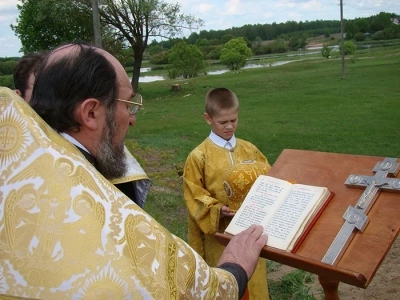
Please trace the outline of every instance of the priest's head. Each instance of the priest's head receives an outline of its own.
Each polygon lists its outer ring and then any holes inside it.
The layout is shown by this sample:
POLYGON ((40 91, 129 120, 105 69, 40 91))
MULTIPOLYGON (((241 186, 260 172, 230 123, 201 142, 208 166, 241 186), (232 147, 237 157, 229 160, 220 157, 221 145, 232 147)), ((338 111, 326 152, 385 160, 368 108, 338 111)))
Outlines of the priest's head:
POLYGON ((130 126, 134 125, 136 121, 135 115, 142 102, 134 104, 129 100, 136 96, 126 73, 123 67, 116 58, 104 50, 80 43, 61 46, 50 53, 42 64, 38 71, 30 103, 34 110, 54 129, 67 134, 74 139, 76 145, 88 151, 96 160, 96 167, 106 178, 113 179, 122 176, 126 170, 124 150, 124 139, 130 126))

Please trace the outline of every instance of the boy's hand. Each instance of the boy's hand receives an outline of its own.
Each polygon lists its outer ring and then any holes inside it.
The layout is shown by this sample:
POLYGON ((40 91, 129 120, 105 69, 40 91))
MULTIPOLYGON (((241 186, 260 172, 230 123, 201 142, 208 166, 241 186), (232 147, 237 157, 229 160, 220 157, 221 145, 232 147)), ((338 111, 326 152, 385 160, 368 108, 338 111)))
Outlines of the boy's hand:
POLYGON ((235 212, 231 212, 231 211, 228 206, 225 205, 221 207, 220 212, 220 218, 225 217, 233 217, 235 214, 235 212))

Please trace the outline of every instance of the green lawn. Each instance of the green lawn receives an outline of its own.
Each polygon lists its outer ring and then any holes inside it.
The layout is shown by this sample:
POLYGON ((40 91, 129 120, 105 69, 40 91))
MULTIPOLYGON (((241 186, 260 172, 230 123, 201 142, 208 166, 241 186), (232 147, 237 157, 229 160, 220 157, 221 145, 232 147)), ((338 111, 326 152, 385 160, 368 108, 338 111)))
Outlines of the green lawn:
MULTIPOLYGON (((136 125, 130 129, 128 136, 128 146, 137 157, 152 180, 153 186, 147 201, 146 210, 171 231, 186 240, 186 213, 181 190, 181 184, 174 165, 183 166, 187 154, 209 134, 210 129, 203 119, 204 105, 204 97, 209 88, 224 86, 232 89, 238 96, 240 103, 240 116, 239 125, 236 135, 252 142, 266 155, 272 165, 284 148, 388 157, 400 157, 400 46, 395 47, 373 48, 366 50, 357 50, 356 54, 345 58, 345 78, 342 79, 340 58, 325 59, 316 57, 279 66, 245 70, 217 75, 202 76, 187 80, 168 80, 150 83, 140 83, 140 92, 144 98, 144 109, 138 113, 136 125), (180 92, 171 92, 172 83, 178 83, 182 86, 180 92)), ((291 299, 293 292, 285 287, 286 277, 278 282, 270 282, 271 299, 291 299)), ((313 295, 309 295, 304 274, 297 272, 289 275, 289 282, 297 282, 296 290, 302 290, 302 296, 297 295, 295 299, 313 299, 313 295)))

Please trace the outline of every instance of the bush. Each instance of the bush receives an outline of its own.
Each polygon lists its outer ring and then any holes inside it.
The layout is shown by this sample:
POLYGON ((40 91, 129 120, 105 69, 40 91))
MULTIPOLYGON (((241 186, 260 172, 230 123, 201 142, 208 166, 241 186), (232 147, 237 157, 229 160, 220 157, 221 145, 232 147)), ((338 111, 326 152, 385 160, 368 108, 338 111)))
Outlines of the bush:
POLYGON ((220 58, 222 46, 216 46, 218 47, 214 47, 213 51, 212 49, 208 54, 207 52, 206 58, 209 59, 214 60, 218 60, 220 58))
POLYGON ((3 75, 5 76, 0 76, 0 86, 5 87, 9 87, 7 88, 13 89, 15 88, 13 80, 13 76, 11 75, 3 75))
POLYGON ((265 54, 265 52, 264 47, 260 46, 253 46, 252 49, 253 54, 256 55, 260 55, 265 54))
POLYGON ((393 24, 393 25, 384 29, 384 35, 385 39, 389 40, 390 39, 395 39, 400 38, 400 26, 396 25, 393 24))
POLYGON ((323 44, 323 48, 321 49, 321 53, 324 58, 329 58, 331 55, 331 50, 328 46, 327 44, 323 44))
POLYGON ((354 36, 354 39, 358 42, 364 41, 366 37, 364 33, 360 32, 358 34, 357 32, 354 36))
POLYGON ((167 64, 168 62, 168 51, 164 50, 165 51, 159 52, 151 56, 150 57, 149 62, 153 64, 158 65, 167 64))
MULTIPOLYGON (((352 53, 354 53, 356 49, 356 45, 351 41, 345 41, 344 44, 344 55, 354 54, 352 53)), ((342 51, 341 46, 340 47, 340 51, 342 51)))
POLYGON ((270 44, 269 44, 271 47, 272 53, 282 53, 287 52, 288 49, 283 39, 279 38, 275 40, 270 44))
POLYGON ((385 35, 383 30, 379 30, 381 31, 378 31, 373 34, 372 34, 371 38, 374 40, 381 40, 385 39, 385 35))
POLYGON ((7 60, 9 61, 1 62, 0 63, 0 75, 12 75, 15 67, 17 63, 17 61, 7 60))

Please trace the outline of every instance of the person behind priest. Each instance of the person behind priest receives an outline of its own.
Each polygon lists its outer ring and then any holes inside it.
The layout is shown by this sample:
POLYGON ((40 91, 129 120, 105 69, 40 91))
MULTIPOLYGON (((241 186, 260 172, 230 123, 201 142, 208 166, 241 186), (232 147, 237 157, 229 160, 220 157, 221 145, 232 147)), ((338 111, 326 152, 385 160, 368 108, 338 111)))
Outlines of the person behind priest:
MULTIPOLYGON (((14 289, 8 295, 39 298, 43 295, 57 295, 58 299, 72 297, 78 293, 82 296, 92 293, 110 295, 121 287, 121 295, 140 295, 146 299, 157 298, 165 293, 178 298, 236 299, 244 294, 248 281, 255 269, 261 250, 268 239, 261 226, 254 225, 231 239, 215 268, 209 267, 193 249, 162 226, 138 207, 128 203, 111 189, 110 183, 100 180, 94 173, 99 172, 108 179, 116 178, 124 173, 123 141, 129 127, 135 124, 136 116, 130 112, 139 104, 128 101, 135 95, 125 70, 115 57, 104 50, 87 45, 76 43, 58 47, 48 56, 39 69, 32 95, 31 106, 47 124, 37 118, 29 116, 20 120, 28 120, 36 130, 20 131, 26 135, 39 135, 31 144, 21 143, 23 147, 34 149, 38 143, 43 150, 27 151, 22 162, 14 154, 10 154, 2 167, 13 172, 3 184, 3 195, 10 213, 0 211, 0 219, 7 216, 6 228, 0 228, 0 240, 13 244, 1 257, 11 265, 15 261, 19 276, 12 279, 14 289), (25 244, 13 242, 14 234, 5 239, 1 231, 12 232, 23 229, 12 226, 19 218, 30 219, 30 214, 44 214, 51 213, 49 217, 34 218, 28 235, 34 234, 35 246, 21 256, 12 254, 25 244), (73 151, 71 158, 81 155, 82 159, 77 161, 66 158, 73 149, 65 139, 61 139, 56 133, 45 128, 48 124, 59 132, 70 135, 72 140, 96 159, 97 169, 85 169, 86 174, 93 174, 93 178, 77 173, 80 168, 72 164, 82 164, 83 152, 73 151), (20 183, 27 186, 20 191, 34 196, 23 203, 15 202, 9 193, 20 183), (52 202, 52 210, 30 209, 31 201, 36 204, 36 196, 52 202), (75 231, 77 240, 83 234, 94 235, 82 239, 80 243, 87 243, 87 248, 81 249, 79 242, 68 245, 75 231), (54 162, 35 161, 39 153, 49 153, 40 157, 60 157, 54 162), (47 263, 33 267, 40 276, 30 276, 33 264, 39 257, 41 262, 48 257, 47 263), (39 185, 45 183, 34 177, 41 176, 57 183, 55 187, 50 181, 43 191, 39 185), (81 216, 93 221, 84 223, 81 219, 72 218, 77 207, 81 216), (57 222, 56 216, 61 218, 56 230, 48 231, 49 224, 57 222), (102 187, 108 187, 107 198, 101 198, 102 187), (109 212, 105 209, 111 205, 123 208, 109 212), (36 171, 25 171, 28 161, 36 171), (47 270, 60 270, 44 278, 47 270), (65 176, 65 180, 55 178, 53 174, 61 167, 61 171, 57 171, 56 176, 65 176), (73 196, 82 198, 72 206, 73 196), (47 140, 47 136, 56 144, 52 147, 47 140), (61 196, 65 198, 61 204, 56 202, 61 196), (82 266, 86 271, 74 274, 82 266), (44 172, 39 172, 41 166, 47 166, 44 172), (85 209, 84 203, 90 203, 89 210, 85 209), (77 264, 76 261, 85 261, 87 265, 77 264), (59 195, 46 195, 51 191, 59 195), (47 232, 47 237, 43 236, 42 230, 47 232), (19 168, 11 167, 16 162, 19 168), (83 189, 83 194, 75 194, 83 189), (89 200, 91 196, 98 201, 89 200), (56 286, 57 281, 63 286, 56 286)), ((31 113, 25 109, 14 109, 14 114, 31 113)), ((9 122, 15 120, 17 127, 21 122, 16 116, 5 120, 9 122)), ((10 101, 11 106, 21 106, 20 101, 10 101)), ((4 282, 11 280, 7 272, 4 282)), ((15 141, 25 141, 21 138, 15 141)))
MULTIPOLYGON (((224 249, 215 236, 215 232, 223 232, 234 214, 228 207, 228 197, 223 184, 224 172, 237 163, 244 161, 254 161, 261 164, 265 164, 264 169, 268 171, 270 166, 266 157, 252 143, 235 137, 235 132, 238 124, 239 114, 239 102, 234 92, 227 88, 220 87, 209 90, 205 98, 205 108, 204 119, 211 127, 211 131, 208 137, 199 145, 189 153, 184 166, 183 183, 184 198, 188 212, 188 242, 205 260, 210 266, 215 266, 224 249)), ((269 299, 266 271, 266 263, 265 259, 260 258, 255 272, 248 286, 250 299, 269 299)))
POLYGON ((48 51, 42 51, 40 52, 32 52, 25 55, 19 59, 14 69, 13 75, 13 79, 15 88, 15 92, 20 96, 26 101, 29 102, 31 98, 32 91, 35 79, 35 75, 41 63, 44 59, 48 51))
MULTIPOLYGON (((124 150, 126 158, 126 169, 122 176, 118 176, 114 178, 109 178, 113 184, 131 199, 143 208, 145 204, 146 199, 151 183, 147 175, 135 158, 125 146, 124 150)), ((33 88, 37 72, 41 63, 49 52, 47 51, 42 51, 37 53, 35 52, 30 53, 22 57, 18 62, 14 71, 14 84, 16 88, 16 93, 22 97, 25 101, 30 102, 33 88)), ((68 133, 62 132, 61 134, 67 139, 74 143, 90 162, 94 164, 94 166, 99 166, 95 158, 78 142, 70 135, 68 133)), ((140 105, 134 106, 135 114, 140 109, 140 105)), ((141 95, 137 94, 137 101, 141 103, 142 100, 141 95)))

